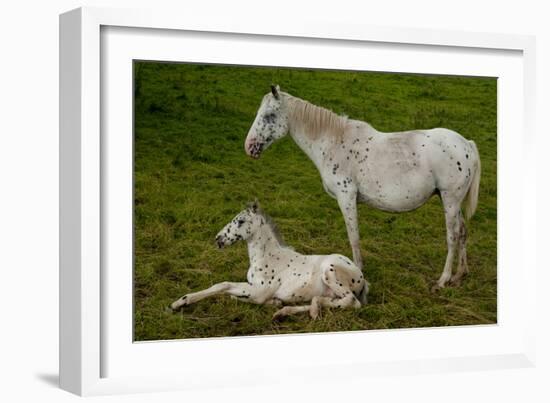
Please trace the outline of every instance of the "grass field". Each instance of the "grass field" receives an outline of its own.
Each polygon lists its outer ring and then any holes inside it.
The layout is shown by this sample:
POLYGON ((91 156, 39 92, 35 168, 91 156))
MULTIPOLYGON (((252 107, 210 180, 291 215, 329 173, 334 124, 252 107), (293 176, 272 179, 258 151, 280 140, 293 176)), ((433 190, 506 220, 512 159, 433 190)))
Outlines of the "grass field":
POLYGON ((135 64, 135 271, 134 278, 135 340, 153 340, 182 338, 459 325, 495 323, 497 318, 497 186, 496 79, 376 73, 151 63, 140 62, 135 64), (275 307, 252 305, 223 296, 202 301, 175 315, 166 311, 167 305, 187 292, 200 290, 220 281, 244 281, 248 262, 246 245, 243 241, 221 251, 213 244, 216 233, 255 196, 278 225, 286 242, 300 252, 311 254, 340 253, 351 256, 344 222, 336 202, 325 193, 317 169, 288 136, 272 145, 257 162, 244 155, 243 143, 261 100, 272 82, 280 84, 282 90, 355 119, 366 120, 379 130, 390 131, 438 127, 448 127, 477 142, 482 163, 481 187, 477 213, 468 224, 470 274, 459 288, 447 288, 435 295, 429 289, 441 272, 446 257, 445 227, 440 199, 434 197, 425 205, 412 213, 390 214, 359 205, 359 217, 362 249, 365 260, 364 274, 372 285, 368 305, 358 310, 323 310, 321 319, 312 322, 306 315, 292 317, 277 323, 270 321, 275 307))

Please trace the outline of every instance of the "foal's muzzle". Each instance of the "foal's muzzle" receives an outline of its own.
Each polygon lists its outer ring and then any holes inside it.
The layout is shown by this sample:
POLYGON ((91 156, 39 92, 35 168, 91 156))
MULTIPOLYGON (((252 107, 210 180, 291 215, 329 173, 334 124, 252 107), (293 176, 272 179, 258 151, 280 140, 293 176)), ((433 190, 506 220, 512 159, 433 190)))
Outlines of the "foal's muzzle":
POLYGON ((217 237, 216 235, 216 242, 219 249, 222 249, 225 245, 225 240, 223 236, 222 235, 218 235, 217 237))

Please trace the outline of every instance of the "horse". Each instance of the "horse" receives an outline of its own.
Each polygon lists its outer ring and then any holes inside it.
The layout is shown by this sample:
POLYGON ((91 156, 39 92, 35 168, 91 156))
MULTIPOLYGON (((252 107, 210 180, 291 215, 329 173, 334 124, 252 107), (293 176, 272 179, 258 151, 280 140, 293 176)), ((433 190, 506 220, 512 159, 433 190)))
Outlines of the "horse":
POLYGON ((233 218, 216 236, 216 243, 220 249, 241 240, 248 243, 249 267, 247 274, 247 282, 221 282, 204 290, 187 294, 172 303, 169 308, 175 311, 208 297, 220 294, 227 294, 237 299, 257 304, 268 304, 280 307, 284 303, 295 304, 309 302, 309 304, 284 306, 274 313, 273 319, 277 320, 286 316, 302 312, 307 312, 315 320, 319 315, 321 307, 350 308, 359 308, 366 303, 369 286, 360 269, 348 258, 339 254, 323 255, 302 255, 286 245, 271 218, 260 208, 259 203, 255 201, 233 218))
POLYGON ((245 152, 256 160, 272 143, 288 134, 311 160, 319 171, 325 191, 336 200, 343 215, 355 263, 362 270, 363 264, 359 243, 359 232, 357 214, 357 202, 363 203, 380 210, 397 213, 415 210, 424 204, 435 194, 441 198, 445 214, 447 249, 447 256, 443 272, 432 288, 433 293, 447 285, 460 285, 463 276, 468 273, 466 249, 467 232, 461 206, 464 200, 466 220, 470 219, 477 208, 481 170, 480 157, 475 143, 466 139, 456 132, 445 128, 439 128, 388 133, 377 130, 367 122, 351 119, 281 91, 279 87, 271 85, 271 90, 263 98, 244 144, 245 152), (457 272, 452 276, 453 261, 458 249, 457 272))

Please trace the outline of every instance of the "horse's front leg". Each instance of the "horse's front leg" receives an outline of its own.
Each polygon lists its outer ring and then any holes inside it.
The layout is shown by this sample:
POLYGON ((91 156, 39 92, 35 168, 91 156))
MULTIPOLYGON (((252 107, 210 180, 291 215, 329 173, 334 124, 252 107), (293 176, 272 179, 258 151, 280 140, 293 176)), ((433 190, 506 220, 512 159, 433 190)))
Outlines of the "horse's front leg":
POLYGON ((344 217, 348 236, 352 250, 354 263, 362 270, 363 266, 363 262, 360 249, 359 238, 359 232, 357 212, 357 190, 349 188, 351 189, 337 193, 337 198, 340 209, 344 217))
POLYGON ((192 293, 187 294, 172 303, 170 307, 174 311, 179 309, 184 306, 192 304, 209 297, 220 294, 227 294, 237 298, 251 302, 260 304, 264 303, 269 296, 267 289, 260 289, 249 284, 249 283, 223 282, 214 285, 207 289, 192 293))

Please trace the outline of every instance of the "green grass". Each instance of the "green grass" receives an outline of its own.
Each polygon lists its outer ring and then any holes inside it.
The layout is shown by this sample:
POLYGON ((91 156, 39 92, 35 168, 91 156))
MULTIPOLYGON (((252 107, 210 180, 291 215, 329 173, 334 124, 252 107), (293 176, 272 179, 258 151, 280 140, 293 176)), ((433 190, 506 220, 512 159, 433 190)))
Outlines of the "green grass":
POLYGON ((135 62, 135 270, 134 277, 135 341, 183 338, 481 324, 496 323, 497 190, 496 79, 275 68, 260 68, 135 62), (244 140, 262 98, 271 83, 278 83, 284 91, 356 119, 366 120, 379 130, 395 131, 446 126, 477 142, 483 166, 478 211, 468 225, 470 274, 459 288, 446 288, 438 294, 430 294, 430 287, 442 271, 446 254, 444 215, 439 200, 436 196, 425 205, 412 213, 390 214, 359 205, 361 246, 365 260, 364 272, 371 285, 368 305, 358 310, 323 310, 321 319, 312 322, 306 315, 292 317, 279 323, 270 321, 275 307, 252 305, 223 296, 204 300, 176 314, 166 312, 167 305, 187 292, 200 290, 220 281, 244 281, 248 262, 246 244, 242 242, 220 251, 214 246, 214 236, 247 202, 257 197, 264 208, 276 221, 287 243, 300 252, 310 254, 340 253, 351 256, 343 219, 336 202, 324 192, 318 171, 288 136, 274 144, 256 162, 247 157, 243 148, 244 140))

